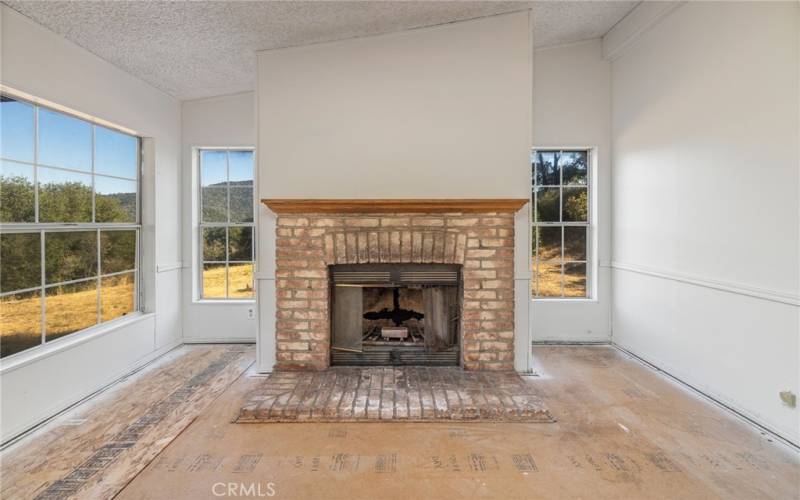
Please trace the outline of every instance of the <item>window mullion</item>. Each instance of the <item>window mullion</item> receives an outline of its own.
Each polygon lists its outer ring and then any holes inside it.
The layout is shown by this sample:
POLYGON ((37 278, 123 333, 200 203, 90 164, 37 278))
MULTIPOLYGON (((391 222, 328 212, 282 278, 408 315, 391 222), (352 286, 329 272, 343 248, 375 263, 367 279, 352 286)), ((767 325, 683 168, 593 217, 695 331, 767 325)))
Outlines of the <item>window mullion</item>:
POLYGON ((199 212, 197 220, 198 220, 201 226, 204 222, 203 203, 203 178, 202 174, 203 170, 203 164, 202 151, 198 149, 197 153, 198 157, 197 161, 198 169, 198 208, 199 212))
POLYGON ((202 226, 199 231, 199 239, 198 243, 199 247, 199 275, 198 273, 199 278, 200 298, 204 298, 204 261, 205 257, 204 252, 204 236, 202 226))
POLYGON ((135 258, 136 270, 134 273, 134 285, 135 297, 134 310, 138 311, 143 304, 141 286, 140 287, 139 271, 141 268, 140 235, 140 231, 135 231, 135 242, 136 246, 135 253, 135 258))
POLYGON ((34 106, 33 110, 34 120, 34 163, 33 167, 34 173, 34 205, 35 215, 34 222, 39 224, 39 193, 38 170, 39 143, 38 120, 38 106, 34 106))
POLYGON ((535 266, 536 264, 535 270, 535 286, 536 296, 539 296, 540 292, 539 279, 539 264, 540 260, 539 255, 539 229, 537 225, 535 232, 536 243, 535 266))
POLYGON ((230 259, 229 252, 229 233, 230 227, 225 227, 225 233, 226 237, 225 238, 225 297, 229 299, 228 288, 228 278, 229 280, 228 271, 229 267, 228 264, 230 259))
MULTIPOLYGON (((560 291, 562 299, 565 295, 564 285, 565 277, 564 273, 565 269, 564 260, 565 256, 564 247, 564 234, 565 230, 563 216, 563 168, 559 163, 558 167, 559 175, 559 215, 561 244, 560 247, 561 252, 560 261, 560 291)), ((560 163, 561 156, 563 155, 563 151, 560 151, 558 161, 560 163)))
POLYGON ((96 170, 95 165, 95 144, 96 128, 93 124, 91 127, 91 132, 92 137, 91 144, 91 168, 92 190, 92 222, 96 222, 96 187, 95 174, 96 170))
POLYGON ((230 204, 231 196, 230 173, 230 151, 226 149, 226 175, 227 197, 227 225, 225 229, 226 238, 225 253, 225 295, 226 299, 230 298, 229 293, 229 263, 230 259, 229 250, 229 236, 231 220, 231 213, 230 204))
POLYGON ((138 230, 142 227, 138 224, 116 223, 53 223, 31 224, 15 224, 4 224, 2 229, 4 233, 16 233, 37 232, 41 230, 45 230, 51 232, 76 231, 93 231, 97 229, 107 230, 111 231, 116 230, 124 231, 125 230, 138 230))
POLYGON ((102 288, 101 278, 102 274, 101 251, 101 237, 100 230, 98 227, 96 234, 97 275, 96 282, 97 280, 96 299, 97 305, 96 309, 97 321, 98 324, 102 322, 102 316, 101 311, 102 307, 101 298, 102 293, 101 286, 102 288))
MULTIPOLYGON (((534 249, 534 267, 533 271, 534 283, 534 296, 538 297, 540 293, 539 286, 539 232, 538 225, 534 226, 533 237, 535 238, 534 249)), ((533 169, 533 184, 534 186, 532 200, 533 204, 532 207, 533 220, 534 224, 538 224, 537 210, 538 204, 538 181, 536 164, 540 157, 540 156, 534 160, 533 169)), ((540 166, 542 161, 538 161, 540 166)))
POLYGON ((41 344, 44 344, 46 339, 46 314, 45 285, 46 281, 45 260, 45 230, 40 230, 40 249, 41 281, 41 289, 40 294, 41 302, 40 313, 41 317, 40 319, 41 323, 40 327, 41 331, 41 344))

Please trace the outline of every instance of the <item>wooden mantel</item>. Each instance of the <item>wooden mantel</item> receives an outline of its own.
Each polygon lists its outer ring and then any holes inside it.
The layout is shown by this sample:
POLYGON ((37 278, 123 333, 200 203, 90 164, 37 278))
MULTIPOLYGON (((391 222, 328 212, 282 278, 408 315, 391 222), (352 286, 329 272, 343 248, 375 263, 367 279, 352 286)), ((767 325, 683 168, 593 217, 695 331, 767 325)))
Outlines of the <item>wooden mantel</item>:
POLYGON ((530 200, 522 198, 510 198, 508 199, 261 199, 263 203, 274 212, 278 214, 328 213, 463 213, 515 212, 522 208, 530 200))

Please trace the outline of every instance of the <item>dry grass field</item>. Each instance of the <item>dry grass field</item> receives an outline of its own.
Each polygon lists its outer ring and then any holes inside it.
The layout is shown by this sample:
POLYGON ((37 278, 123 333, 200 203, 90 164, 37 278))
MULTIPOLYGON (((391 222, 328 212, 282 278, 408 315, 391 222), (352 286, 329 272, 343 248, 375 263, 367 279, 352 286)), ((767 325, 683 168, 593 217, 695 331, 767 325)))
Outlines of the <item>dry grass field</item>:
MULTIPOLYGON (((97 324, 98 293, 96 280, 79 283, 48 288, 45 299, 46 315, 46 340, 52 340, 97 324)), ((6 356, 41 344, 41 300, 39 291, 34 291, 0 298, 0 351, 6 356)), ((224 265, 208 265, 203 274, 205 298, 253 298, 253 264, 232 264, 227 271, 229 282, 229 294, 226 295, 226 269, 224 265)), ((100 298, 101 316, 103 323, 134 311, 134 274, 129 274, 102 278, 100 298)))
POLYGON ((205 264, 203 274, 203 298, 229 298, 233 299, 254 298, 253 285, 253 263, 244 263, 242 264, 230 264, 227 271, 229 292, 226 296, 226 268, 224 264, 205 264))
POLYGON ((565 239, 563 258, 565 260, 563 278, 563 296, 562 292, 562 275, 561 271, 562 251, 561 243, 562 233, 556 228, 557 232, 552 234, 553 228, 540 228, 541 233, 539 237, 543 239, 544 231, 550 231, 547 243, 541 239, 538 248, 538 273, 536 259, 532 260, 532 273, 531 290, 533 296, 545 297, 586 297, 586 265, 572 261, 581 261, 586 259, 585 241, 577 240, 578 245, 571 239, 565 239), (538 296, 537 292, 537 276, 538 278, 538 296))
MULTIPOLYGON (((539 262, 538 284, 540 297, 561 297, 561 263, 557 262, 539 262)), ((585 274, 571 274, 565 271, 564 276, 564 297, 584 297, 586 294, 586 281, 585 274)), ((532 293, 536 295, 536 280, 531 280, 532 293)), ((535 261, 532 265, 533 277, 537 276, 535 261)))
MULTIPOLYGON (((45 299, 46 315, 46 339, 52 340, 93 325, 97 323, 98 294, 96 280, 50 288, 45 299)), ((36 291, 2 298, 0 305, 0 348, 4 356, 39 344, 41 336, 41 307, 40 292, 36 291)), ((108 321, 134 311, 134 274, 130 273, 124 275, 102 278, 100 303, 102 321, 108 321)))

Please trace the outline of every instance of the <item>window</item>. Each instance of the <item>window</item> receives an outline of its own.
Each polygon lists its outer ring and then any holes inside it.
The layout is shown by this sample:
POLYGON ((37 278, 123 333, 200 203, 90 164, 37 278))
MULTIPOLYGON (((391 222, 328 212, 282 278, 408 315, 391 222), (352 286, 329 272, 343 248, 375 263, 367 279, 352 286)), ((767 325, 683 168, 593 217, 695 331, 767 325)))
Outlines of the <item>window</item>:
POLYGON ((589 298, 588 282, 589 262, 590 195, 589 150, 542 150, 532 151, 532 257, 533 280, 531 284, 533 298, 589 298))
POLYGON ((253 151, 249 149, 199 149, 200 205, 199 224, 201 256, 200 283, 200 298, 205 299, 253 299, 254 237, 253 194, 253 151))
POLYGON ((0 357, 9 356, 131 313, 138 310, 138 255, 140 228, 139 201, 140 141, 137 137, 2 94, 0 101, 0 357))

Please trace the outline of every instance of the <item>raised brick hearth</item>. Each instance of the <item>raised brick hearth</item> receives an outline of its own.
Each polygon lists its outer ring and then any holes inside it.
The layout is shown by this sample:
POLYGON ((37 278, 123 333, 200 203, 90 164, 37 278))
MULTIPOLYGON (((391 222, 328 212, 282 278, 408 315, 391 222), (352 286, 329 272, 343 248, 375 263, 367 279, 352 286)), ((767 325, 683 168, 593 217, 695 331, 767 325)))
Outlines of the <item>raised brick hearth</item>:
POLYGON ((277 369, 321 370, 329 367, 330 339, 328 266, 334 264, 380 263, 438 263, 463 265, 463 313, 461 319, 461 350, 464 368, 470 370, 513 370, 514 342, 514 289, 513 285, 514 219, 511 213, 489 212, 485 213, 307 214, 279 215, 277 221, 276 255, 277 317, 277 369))
POLYGON ((542 423, 555 421, 541 398, 537 385, 514 372, 465 372, 455 367, 335 367, 324 372, 273 372, 250 393, 237 418, 237 423, 260 422, 362 422, 366 421, 401 422, 469 421, 542 423))

